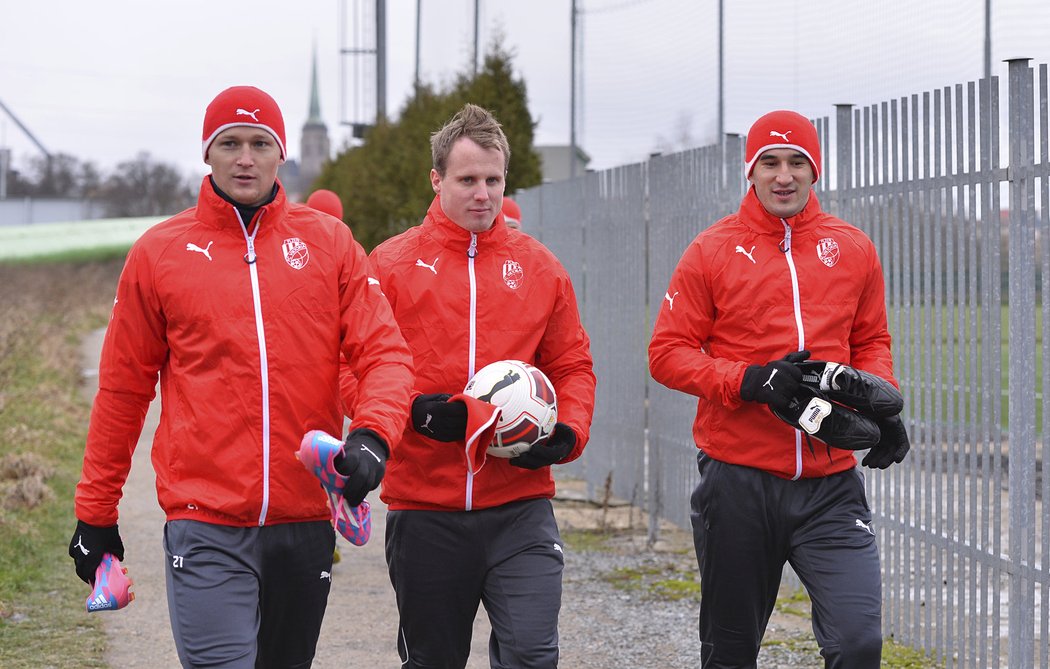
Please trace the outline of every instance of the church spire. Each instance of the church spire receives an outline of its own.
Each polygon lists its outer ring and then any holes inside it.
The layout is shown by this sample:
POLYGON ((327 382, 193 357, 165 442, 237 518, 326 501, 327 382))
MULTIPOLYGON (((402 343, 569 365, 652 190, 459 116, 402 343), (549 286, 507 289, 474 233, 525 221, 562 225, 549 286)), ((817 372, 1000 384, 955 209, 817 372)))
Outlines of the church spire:
POLYGON ((313 51, 312 76, 310 94, 309 113, 307 123, 314 124, 322 124, 320 113, 320 109, 318 85, 317 58, 317 49, 315 40, 313 51))

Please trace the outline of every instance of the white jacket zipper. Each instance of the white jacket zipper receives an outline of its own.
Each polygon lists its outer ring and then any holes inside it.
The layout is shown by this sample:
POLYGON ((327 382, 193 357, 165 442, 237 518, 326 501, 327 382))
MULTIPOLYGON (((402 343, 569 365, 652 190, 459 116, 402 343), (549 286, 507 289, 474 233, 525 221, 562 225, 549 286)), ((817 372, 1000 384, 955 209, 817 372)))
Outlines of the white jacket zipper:
MULTIPOLYGON (((793 309, 798 337, 796 350, 803 350, 805 341, 804 331, 802 319, 798 278, 791 251, 791 227, 786 220, 781 219, 785 229, 785 235, 780 245, 780 249, 785 256, 791 277, 792 287, 793 309)), ((795 429, 795 474, 791 480, 798 480, 802 474, 802 432, 795 429)))
POLYGON ((254 240, 261 226, 262 213, 251 235, 248 234, 246 225, 240 217, 240 212, 235 208, 246 241, 247 249, 244 259, 249 267, 257 334, 260 356, 260 368, 262 391, 262 428, 263 496, 258 525, 263 527, 268 512, 269 494, 270 459, 270 416, 267 351, 262 312, 259 282, 254 240))
MULTIPOLYGON (((475 370, 476 342, 476 324, 477 292, 474 260, 477 254, 477 234, 472 232, 470 244, 467 251, 470 298, 469 323, 468 380, 472 378, 475 370)), ((468 464, 465 495, 465 510, 472 510, 473 496, 473 484, 474 472, 468 464)))

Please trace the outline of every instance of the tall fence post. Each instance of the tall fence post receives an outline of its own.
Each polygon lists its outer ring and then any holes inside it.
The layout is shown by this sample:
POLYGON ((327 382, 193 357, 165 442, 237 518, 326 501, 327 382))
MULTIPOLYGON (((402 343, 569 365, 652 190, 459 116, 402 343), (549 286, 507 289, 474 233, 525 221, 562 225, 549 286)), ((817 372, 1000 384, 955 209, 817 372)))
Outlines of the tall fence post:
POLYGON ((1009 165, 1008 174, 1010 205, 1008 228, 1008 309, 1009 313, 1008 380, 1008 466, 1010 582, 1009 617, 1009 665, 1011 669, 1034 667, 1034 628, 1031 612, 1035 611, 1034 580, 1030 571, 1035 567, 1034 545, 1036 460, 1035 399, 1035 273, 1034 268, 1035 226, 1033 72, 1026 57, 1008 60, 1009 92, 1008 107, 1009 129, 1009 165))
POLYGON ((725 192, 728 199, 726 203, 727 211, 731 211, 735 209, 743 198, 746 180, 744 176, 744 137, 738 134, 733 133, 724 135, 723 146, 724 172, 727 176, 725 192))
POLYGON ((849 221, 849 214, 846 206, 847 196, 852 185, 852 115, 853 103, 835 104, 836 116, 835 142, 836 146, 836 182, 833 188, 838 193, 839 215, 849 221))

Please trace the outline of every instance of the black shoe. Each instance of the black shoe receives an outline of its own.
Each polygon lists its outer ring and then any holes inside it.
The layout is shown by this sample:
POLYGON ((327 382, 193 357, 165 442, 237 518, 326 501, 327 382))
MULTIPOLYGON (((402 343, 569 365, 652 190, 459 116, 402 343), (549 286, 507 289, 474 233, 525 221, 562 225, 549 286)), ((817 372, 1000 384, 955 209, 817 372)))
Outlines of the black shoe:
POLYGON ((784 410, 770 408, 774 415, 793 427, 803 431, 832 447, 848 450, 863 450, 872 448, 879 442, 881 435, 879 427, 874 420, 844 406, 831 401, 820 392, 807 386, 801 386, 795 397, 784 410))
POLYGON ((848 406, 871 418, 884 418, 899 414, 903 408, 904 401, 900 392, 889 382, 873 374, 834 362, 814 361, 796 363, 803 373, 802 384, 820 392, 831 400, 848 406))

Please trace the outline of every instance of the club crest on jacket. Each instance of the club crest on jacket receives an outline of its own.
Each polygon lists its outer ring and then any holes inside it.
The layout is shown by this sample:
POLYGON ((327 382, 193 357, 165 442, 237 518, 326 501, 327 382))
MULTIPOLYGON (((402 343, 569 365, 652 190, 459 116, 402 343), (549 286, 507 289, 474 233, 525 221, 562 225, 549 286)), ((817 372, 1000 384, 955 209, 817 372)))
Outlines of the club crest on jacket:
POLYGON ((298 238, 289 238, 283 242, 282 247, 284 258, 288 265, 297 270, 301 269, 306 266, 309 260, 309 252, 305 243, 298 238))
POLYGON ((818 257, 822 263, 829 267, 834 267, 837 263, 840 257, 840 251, 839 246, 833 238, 822 238, 817 244, 816 249, 818 257))
POLYGON ((502 273, 504 282, 512 289, 518 289, 524 282, 524 270, 518 262, 511 260, 506 260, 503 266, 502 273))

